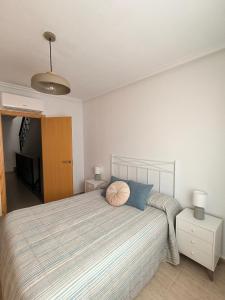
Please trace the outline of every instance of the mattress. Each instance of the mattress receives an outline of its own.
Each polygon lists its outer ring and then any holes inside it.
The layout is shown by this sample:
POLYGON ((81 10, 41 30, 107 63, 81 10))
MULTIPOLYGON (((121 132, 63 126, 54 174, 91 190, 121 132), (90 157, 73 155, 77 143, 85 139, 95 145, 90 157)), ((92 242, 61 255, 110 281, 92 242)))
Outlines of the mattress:
POLYGON ((3 299, 8 300, 21 299, 25 300, 40 299, 133 299, 148 282, 154 274, 162 260, 168 260, 176 265, 179 261, 173 226, 173 216, 168 216, 167 211, 149 206, 144 212, 126 205, 119 207, 113 207, 106 203, 99 190, 62 200, 19 210, 9 213, 3 220, 1 237, 0 270, 3 299), (171 246, 173 255, 169 255, 171 251, 171 246))

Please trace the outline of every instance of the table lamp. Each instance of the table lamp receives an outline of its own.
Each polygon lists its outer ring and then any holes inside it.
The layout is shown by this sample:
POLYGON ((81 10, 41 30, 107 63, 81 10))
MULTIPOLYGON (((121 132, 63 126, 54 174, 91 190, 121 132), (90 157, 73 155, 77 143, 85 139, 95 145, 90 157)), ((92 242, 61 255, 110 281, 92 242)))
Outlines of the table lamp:
POLYGON ((97 166, 95 166, 94 170, 95 176, 95 180, 101 180, 101 167, 97 166))
POLYGON ((194 216, 196 219, 203 220, 205 219, 205 212, 206 202, 207 196, 208 196, 206 192, 199 190, 194 190, 192 195, 192 199, 194 208, 194 216))

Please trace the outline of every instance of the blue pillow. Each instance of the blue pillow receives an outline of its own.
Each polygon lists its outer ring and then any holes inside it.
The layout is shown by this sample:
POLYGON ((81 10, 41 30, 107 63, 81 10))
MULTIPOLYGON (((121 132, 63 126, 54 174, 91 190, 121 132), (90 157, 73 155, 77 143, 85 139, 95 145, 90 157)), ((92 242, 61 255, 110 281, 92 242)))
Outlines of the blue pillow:
POLYGON ((102 193, 102 196, 105 197, 106 197, 106 192, 107 188, 111 185, 110 184, 116 181, 123 181, 127 183, 128 185, 128 180, 126 180, 113 176, 112 175, 109 183, 104 189, 102 193))
POLYGON ((126 204, 127 205, 135 207, 141 210, 145 210, 148 198, 150 193, 153 186, 154 185, 149 185, 140 183, 130 180, 126 183, 128 183, 130 190, 130 196, 126 204))

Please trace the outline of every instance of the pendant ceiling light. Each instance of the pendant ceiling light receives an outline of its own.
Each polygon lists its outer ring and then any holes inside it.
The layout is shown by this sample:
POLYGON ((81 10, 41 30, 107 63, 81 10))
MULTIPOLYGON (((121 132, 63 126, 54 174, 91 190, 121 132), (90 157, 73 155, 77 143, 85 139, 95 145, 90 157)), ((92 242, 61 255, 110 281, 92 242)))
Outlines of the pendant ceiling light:
POLYGON ((50 59, 50 71, 45 73, 39 73, 32 76, 31 81, 31 87, 36 90, 43 93, 55 95, 64 95, 70 93, 70 85, 68 81, 64 78, 52 72, 52 55, 51 46, 52 42, 55 42, 56 38, 55 34, 51 32, 45 32, 43 35, 46 40, 49 41, 50 59))

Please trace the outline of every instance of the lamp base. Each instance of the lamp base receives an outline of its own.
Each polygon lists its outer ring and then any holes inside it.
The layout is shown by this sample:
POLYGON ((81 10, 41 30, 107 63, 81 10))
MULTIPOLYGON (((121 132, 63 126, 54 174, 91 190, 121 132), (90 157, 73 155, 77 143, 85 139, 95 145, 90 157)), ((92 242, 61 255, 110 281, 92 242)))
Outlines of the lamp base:
POLYGON ((194 217, 199 220, 204 220, 205 218, 205 212, 204 208, 195 206, 194 209, 194 217))
POLYGON ((101 174, 95 174, 95 180, 101 180, 101 174))

